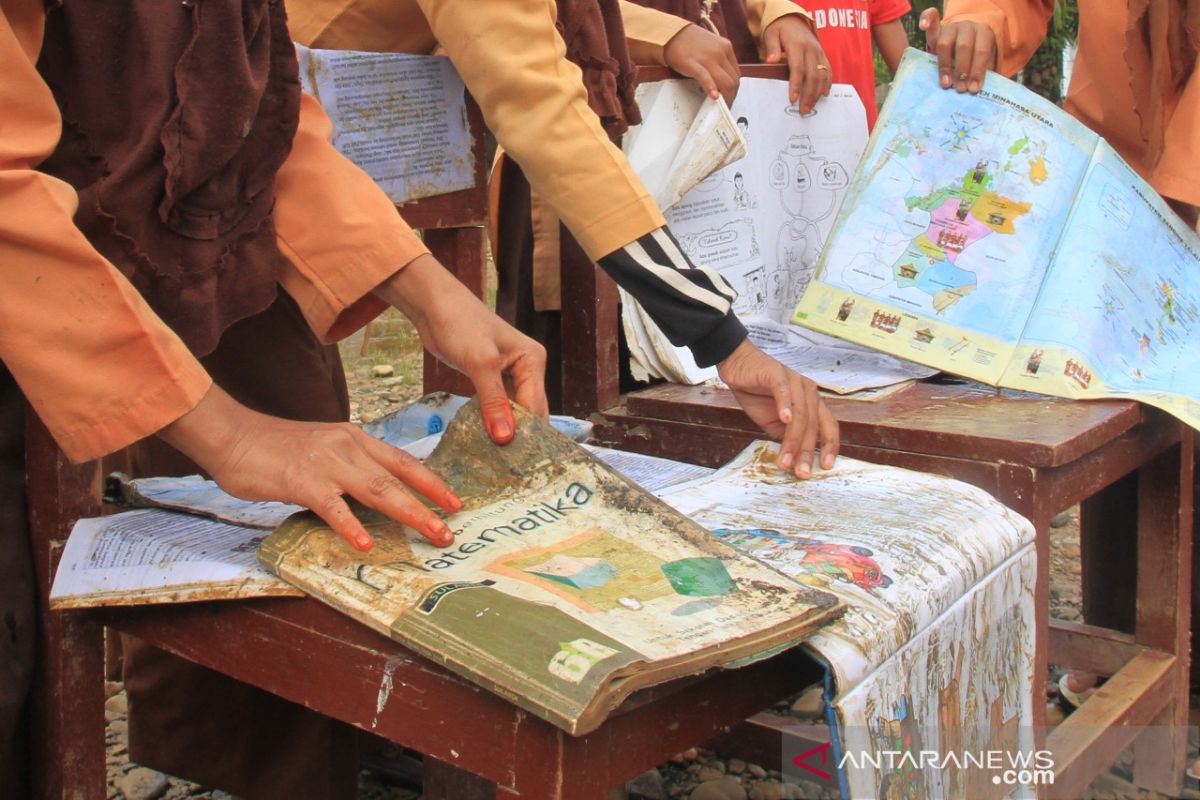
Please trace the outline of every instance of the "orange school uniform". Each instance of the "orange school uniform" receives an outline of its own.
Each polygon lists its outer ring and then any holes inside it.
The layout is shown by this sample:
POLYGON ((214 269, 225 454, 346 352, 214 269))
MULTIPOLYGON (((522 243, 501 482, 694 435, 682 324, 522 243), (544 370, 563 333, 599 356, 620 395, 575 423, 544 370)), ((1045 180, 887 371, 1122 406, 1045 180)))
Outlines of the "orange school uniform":
MULTIPOLYGON (((1119 0, 1079 0, 1078 46, 1065 108, 1104 138, 1163 196, 1200 206, 1200 77, 1193 67, 1190 74, 1163 81, 1157 93, 1149 87, 1151 71, 1164 60, 1169 30, 1160 29, 1140 36, 1141 20, 1131 19, 1130 4, 1119 0), (1161 126, 1161 143, 1152 127, 1155 119, 1161 126)), ((969 20, 986 23, 997 36, 1002 74, 1015 74, 1041 42, 1054 5, 1053 0, 947 0, 946 22, 969 20)), ((1181 37, 1190 37, 1193 53, 1200 37, 1200 15, 1192 1, 1192 20, 1185 26, 1182 20, 1173 21, 1181 37)), ((1168 0, 1183 9, 1190 3, 1168 0)))
MULTIPOLYGON (((0 271, 0 356, 67 454, 77 460, 98 457, 151 434, 189 411, 209 389, 210 379, 178 337, 161 322, 124 277, 92 247, 72 222, 78 201, 71 186, 37 171, 37 165, 55 149, 62 126, 55 99, 35 68, 42 43, 45 12, 42 0, 0 0, 0 108, 0 271)), ((291 152, 277 176, 274 217, 281 254, 279 282, 293 296, 317 332, 327 340, 348 333, 382 310, 383 304, 370 295, 372 288, 426 250, 372 181, 346 161, 328 144, 329 122, 315 100, 303 98, 300 124, 291 152)))

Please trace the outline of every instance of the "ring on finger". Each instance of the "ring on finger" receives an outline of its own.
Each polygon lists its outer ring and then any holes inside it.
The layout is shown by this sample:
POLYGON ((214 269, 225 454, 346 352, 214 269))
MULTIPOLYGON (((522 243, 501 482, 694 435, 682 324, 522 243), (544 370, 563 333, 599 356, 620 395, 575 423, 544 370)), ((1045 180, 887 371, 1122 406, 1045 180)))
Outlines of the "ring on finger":
POLYGON ((828 66, 824 64, 819 64, 814 67, 818 70, 826 71, 830 70, 828 66))

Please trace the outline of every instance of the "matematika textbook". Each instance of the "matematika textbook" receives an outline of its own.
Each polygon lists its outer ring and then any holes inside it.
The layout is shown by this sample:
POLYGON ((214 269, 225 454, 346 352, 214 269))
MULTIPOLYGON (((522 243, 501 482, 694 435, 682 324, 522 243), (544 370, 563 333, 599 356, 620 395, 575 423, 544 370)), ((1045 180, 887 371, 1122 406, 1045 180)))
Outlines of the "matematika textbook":
POLYGON ((1048 101, 991 72, 977 96, 939 89, 935 58, 911 49, 906 55, 809 286, 792 319, 803 326, 989 384, 1071 398, 1131 398, 1162 408, 1196 428, 1200 421, 1200 240, 1104 140, 1048 101))
POLYGON ((361 622, 575 735, 593 731, 625 698, 640 688, 719 666, 741 665, 796 644, 844 610, 831 594, 800 584, 744 555, 616 472, 541 420, 516 407, 519 428, 511 444, 499 447, 488 438, 475 400, 459 412, 426 464, 449 482, 466 505, 446 519, 456 538, 450 547, 436 547, 416 533, 373 513, 361 517, 377 542, 370 552, 355 551, 310 511, 291 517, 262 543, 258 558, 270 571, 361 622))

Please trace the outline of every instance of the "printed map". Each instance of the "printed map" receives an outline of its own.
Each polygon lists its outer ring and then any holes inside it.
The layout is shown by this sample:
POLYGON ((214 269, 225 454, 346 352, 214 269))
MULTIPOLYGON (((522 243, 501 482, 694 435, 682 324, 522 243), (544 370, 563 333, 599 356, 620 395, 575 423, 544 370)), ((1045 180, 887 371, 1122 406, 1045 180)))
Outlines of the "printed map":
POLYGON ((1024 335, 1026 341, 1067 348, 1105 356, 1088 360, 1103 381, 1116 391, 1180 391, 1193 398, 1200 397, 1200 287, 1200 261, 1188 241, 1158 219, 1159 213, 1137 189, 1138 177, 1119 159, 1102 151, 1080 195, 1080 201, 1024 335))
POLYGON ((1017 341, 1090 155, 1017 104, 994 103, 982 97, 964 102, 964 96, 936 90, 936 83, 911 79, 896 87, 886 125, 881 125, 867 157, 849 192, 843 228, 855 233, 830 242, 823 281, 916 313, 937 316, 948 323, 977 330, 1005 342, 1017 341))
POLYGON ((1200 428, 1200 240, 1106 142, 1059 108, 1016 84, 990 72, 978 96, 938 89, 934 58, 910 49, 906 55, 812 280, 792 318, 798 325, 997 386, 1073 398, 1127 397, 1155 405, 1200 428))

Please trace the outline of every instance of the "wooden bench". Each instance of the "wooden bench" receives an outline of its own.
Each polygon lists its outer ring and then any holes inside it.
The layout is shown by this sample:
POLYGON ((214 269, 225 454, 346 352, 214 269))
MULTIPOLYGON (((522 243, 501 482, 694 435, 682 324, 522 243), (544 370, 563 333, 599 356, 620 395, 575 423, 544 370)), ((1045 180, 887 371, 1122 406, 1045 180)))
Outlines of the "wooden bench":
MULTIPOLYGON (((546 800, 603 800, 610 790, 679 752, 725 732, 754 713, 788 696, 819 673, 806 655, 795 650, 737 671, 718 671, 648 689, 633 696, 601 727, 587 736, 573 737, 310 598, 178 604, 77 612, 49 612, 44 608, 43 675, 38 690, 38 797, 83 800, 106 796, 102 625, 132 634, 151 644, 423 754, 423 787, 425 800, 479 800, 506 797, 546 800)), ((60 545, 77 516, 96 515, 99 472, 94 465, 74 466, 66 463, 43 428, 35 424, 30 431, 30 467, 39 592, 44 601, 60 545)))

